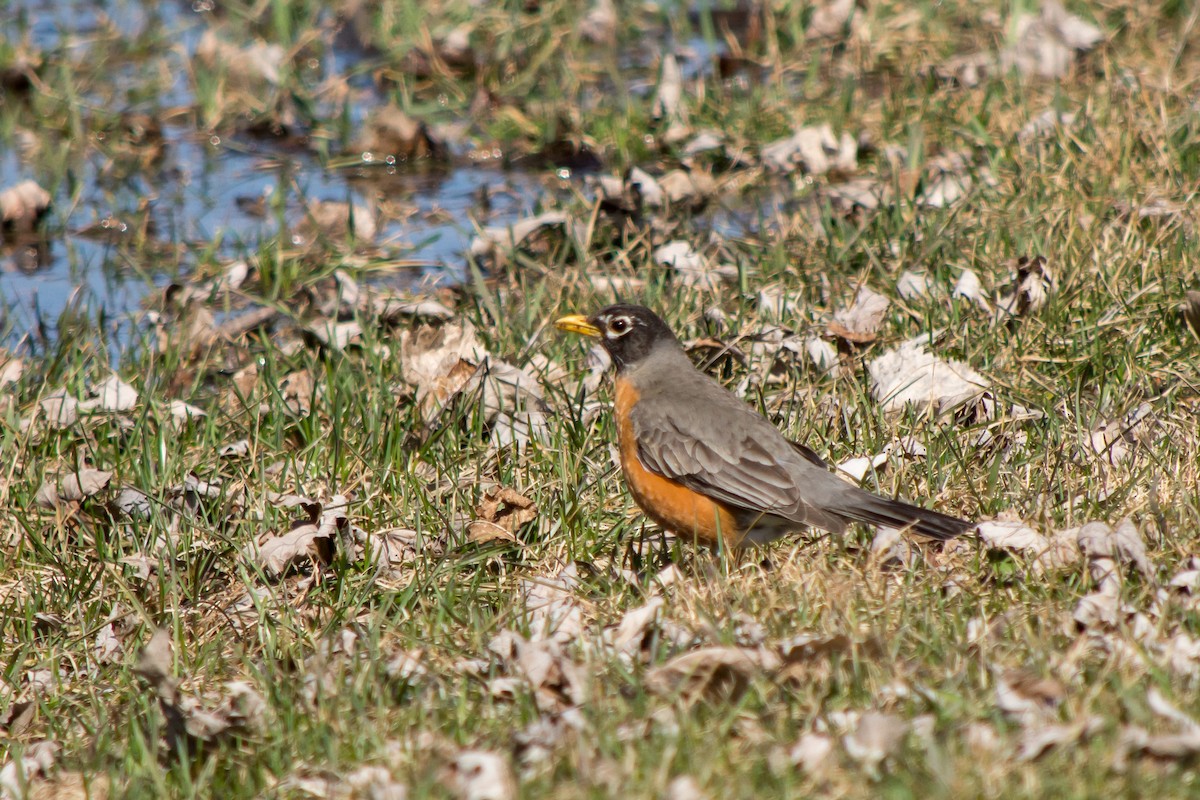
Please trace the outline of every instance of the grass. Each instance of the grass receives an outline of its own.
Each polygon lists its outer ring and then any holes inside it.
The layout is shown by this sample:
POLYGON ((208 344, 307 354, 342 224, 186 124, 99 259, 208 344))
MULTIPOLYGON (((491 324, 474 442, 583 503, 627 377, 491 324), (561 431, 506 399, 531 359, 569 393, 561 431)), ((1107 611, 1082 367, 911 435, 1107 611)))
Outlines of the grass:
MULTIPOLYGON (((704 213, 674 212, 631 230, 606 217, 577 191, 547 191, 541 203, 594 225, 582 246, 551 237, 475 270, 467 286, 442 295, 495 357, 530 370, 545 356, 570 377, 542 381, 550 410, 548 438, 522 452, 488 447, 488 423, 476 397, 459 398, 429 430, 403 378, 399 327, 358 311, 362 341, 342 353, 318 346, 304 331, 336 293, 334 270, 366 278, 378 253, 349 251, 333 236, 299 252, 279 235, 245 253, 255 269, 240 291, 199 301, 224 316, 265 304, 281 312, 267 328, 193 350, 184 313, 163 301, 123 347, 109 338, 102 311, 79 309, 25 349, 26 373, 0 400, 0 720, 27 701, 37 710, 22 726, 0 725, 0 762, 15 759, 39 739, 60 743, 59 775, 77 773, 118 797, 306 797, 287 777, 382 766, 416 798, 452 795, 445 774, 462 749, 495 750, 516 767, 522 797, 661 797, 674 777, 690 774, 711 796, 1190 796, 1198 776, 1191 762, 1139 760, 1114 768, 1124 725, 1172 729, 1149 710, 1151 687, 1200 717, 1194 660, 1174 666, 1126 621, 1101 634, 1077 630, 1071 612, 1094 587, 1085 562, 1039 574, 1024 557, 963 543, 897 570, 868 555, 870 532, 793 538, 741 559, 667 546, 633 506, 612 463, 608 388, 585 398, 572 385, 588 370, 580 343, 551 332, 555 316, 604 304, 586 278, 600 272, 644 279, 634 298, 658 309, 685 341, 716 336, 745 356, 710 365, 732 387, 750 381, 745 398, 833 461, 876 453, 903 435, 927 447, 926 459, 893 458, 869 483, 968 517, 1013 514, 1045 532, 1132 515, 1146 540, 1156 578, 1126 578, 1120 594, 1164 640, 1200 633, 1190 597, 1164 588, 1200 544, 1198 340, 1175 311, 1198 274, 1193 211, 1143 219, 1117 209, 1165 199, 1188 205, 1196 191, 1199 140, 1187 77, 1197 65, 1184 11, 1121 3, 1089 9, 1110 39, 1059 83, 995 74, 971 89, 938 82, 915 68, 1010 36, 970 4, 871 3, 850 38, 816 46, 805 39, 807 11, 767 10, 769 37, 743 39, 681 9, 628 8, 613 51, 567 33, 583 8, 571 2, 482 10, 446 6, 425 19, 412 4, 383 2, 369 25, 386 97, 449 119, 474 112, 472 138, 537 153, 570 136, 597 142, 609 173, 637 164, 660 171, 678 165, 682 153, 660 144, 649 112, 658 65, 633 33, 637 22, 681 42, 729 39, 766 63, 762 78, 704 76, 690 101, 693 127, 714 127, 752 151, 799 125, 820 122, 909 150, 899 167, 869 155, 858 171, 896 180, 940 154, 965 149, 997 179, 947 210, 905 204, 847 219, 824 203, 827 181, 715 170, 721 193, 704 213), (585 628, 564 650, 587 678, 578 731, 520 681, 511 698, 494 695, 492 680, 520 673, 487 646, 502 631, 529 632, 521 581, 549 579, 571 562, 580 569, 572 594, 585 628), (872 397, 864 364, 898 342, 938 329, 937 354, 964 361, 988 377, 1002 412, 1016 403, 1042 413, 1039 419, 885 412, 872 397), (413 528, 426 549, 398 570, 347 551, 271 579, 246 555, 249 544, 298 516, 272 493, 350 497, 349 522, 371 534, 413 528), (154 628, 170 630, 182 693, 213 709, 243 680, 265 700, 264 723, 197 749, 173 749, 155 694, 133 668, 154 628), (774 645, 801 633, 847 640, 826 656, 751 675, 745 693, 699 700, 649 691, 655 669, 699 645, 774 645), (865 283, 894 300, 876 342, 845 353, 836 378, 785 354, 775 378, 753 339, 775 324, 817 336, 865 283), (839 748, 820 775, 797 768, 787 753, 803 733, 839 728, 844 713, 875 710, 928 721, 930 736, 910 734, 874 776, 839 748), (996 676, 1015 669, 1060 683, 1059 721, 1101 720, 1093 736, 1026 762, 1014 757, 1023 727, 997 706, 996 676), (1042 308, 1008 321, 948 294, 966 268, 999 291, 1018 256, 1045 255, 1058 285, 1042 308), (80 397, 113 366, 141 395, 131 412, 91 416, 60 430, 21 423, 58 387, 80 397), (677 237, 705 247, 713 231, 741 279, 711 292, 686 288, 651 260, 654 246, 677 237), (539 516, 510 542, 473 543, 464 529, 489 484, 512 487, 536 502, 539 516), (110 488, 76 508, 42 509, 33 498, 47 475, 86 464, 113 472, 110 488), (479 68, 419 75, 401 68, 419 46, 468 22, 479 68), (599 645, 602 632, 659 594, 667 601, 640 657, 622 661, 599 645), (1092 430, 1146 403, 1153 413, 1128 458, 1113 465, 1082 445, 1092 430), (1015 133, 1048 106, 1079 112, 1078 124, 1025 143, 1015 133), (897 275, 920 268, 938 289, 931 297, 899 301, 897 275), (114 498, 127 485, 150 498, 145 519, 119 513, 114 498), (180 514, 176 497, 190 475, 219 486, 180 514), (755 303, 760 289, 779 290, 795 307, 782 321, 755 303), (283 386, 303 370, 313 378, 303 413, 283 386), (424 673, 404 679, 386 668, 399 653, 414 653, 424 673), (179 426, 166 407, 181 399, 208 413, 179 426), (761 207, 758 225, 726 227, 727 213, 761 207), (96 639, 109 622, 121 647, 102 659, 96 639), (467 112, 479 89, 492 93, 496 111, 467 112), (996 732, 996 751, 972 743, 980 725, 996 732), (670 563, 682 576, 663 590, 653 577, 670 563), (220 448, 246 438, 247 455, 221 456, 220 448), (723 328, 703 314, 714 305, 725 313, 723 328)), ((45 55, 52 92, 0 109, 0 140, 11 149, 16 131, 39 125, 47 139, 30 167, 48 189, 73 180, 65 155, 93 152, 85 131, 106 85, 67 47, 45 55)), ((315 5, 280 1, 230 13, 290 52, 323 52, 315 5)), ((157 97, 172 45, 152 35, 138 45, 107 34, 93 41, 93 64, 126 63, 144 96, 157 97)), ((196 67, 186 125, 236 129, 244 110, 225 105, 221 73, 196 67)), ((300 101, 300 124, 342 131, 342 109, 300 101)), ((216 249, 198 244, 191 283, 221 274, 216 249)), ((289 68, 279 93, 313 93, 312 76, 289 68)), ((122 166, 152 187, 165 176, 134 159, 122 166)), ((70 208, 55 210, 51 231, 76 228, 70 208)))

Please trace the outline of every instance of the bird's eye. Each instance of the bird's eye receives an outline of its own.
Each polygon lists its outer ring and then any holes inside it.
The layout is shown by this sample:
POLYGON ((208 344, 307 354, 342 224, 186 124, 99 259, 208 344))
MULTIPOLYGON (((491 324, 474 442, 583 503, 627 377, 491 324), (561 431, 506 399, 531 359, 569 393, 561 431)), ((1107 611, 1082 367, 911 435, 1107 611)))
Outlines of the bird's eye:
POLYGON ((614 334, 622 334, 628 331, 630 325, 629 320, 623 317, 619 317, 611 321, 609 328, 614 334))

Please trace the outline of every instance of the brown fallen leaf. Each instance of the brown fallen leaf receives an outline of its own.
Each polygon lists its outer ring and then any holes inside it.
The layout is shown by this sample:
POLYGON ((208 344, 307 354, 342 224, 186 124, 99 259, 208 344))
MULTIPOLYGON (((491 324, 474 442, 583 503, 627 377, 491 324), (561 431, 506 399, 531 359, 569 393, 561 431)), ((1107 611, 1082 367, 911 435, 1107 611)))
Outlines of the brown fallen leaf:
POLYGON ((534 502, 513 489, 496 485, 487 491, 475 508, 476 519, 469 524, 467 529, 469 540, 478 543, 499 540, 520 543, 514 534, 524 525, 536 519, 539 510, 534 502))
POLYGON ((35 502, 45 507, 54 508, 81 501, 98 493, 107 487, 113 473, 81 466, 77 471, 49 476, 38 490, 35 497, 35 502))
POLYGON ((362 154, 363 162, 390 164, 428 159, 442 159, 446 154, 444 143, 436 139, 425 122, 414 119, 393 103, 374 110, 369 114, 359 138, 354 141, 353 150, 362 154))
MULTIPOLYGON (((758 649, 718 646, 712 646, 684 653, 649 671, 645 679, 645 686, 651 693, 675 698, 686 705, 691 705, 702 699, 734 700, 744 692, 752 678, 764 670, 764 653, 758 649)), ((777 658, 768 656, 772 666, 777 666, 777 658)))
POLYGON ((1104 727, 1104 720, 1096 716, 1090 716, 1074 723, 1066 724, 1032 725, 1023 730, 1016 756, 1017 760, 1021 762, 1036 760, 1052 750, 1077 744, 1086 740, 1104 727))
POLYGON ((327 565, 332 561, 343 532, 348 524, 347 512, 348 500, 344 496, 336 495, 319 512, 319 516, 311 516, 309 521, 300 523, 284 534, 268 534, 246 550, 247 557, 261 568, 268 578, 278 578, 294 565, 308 561, 312 561, 320 565, 327 565))

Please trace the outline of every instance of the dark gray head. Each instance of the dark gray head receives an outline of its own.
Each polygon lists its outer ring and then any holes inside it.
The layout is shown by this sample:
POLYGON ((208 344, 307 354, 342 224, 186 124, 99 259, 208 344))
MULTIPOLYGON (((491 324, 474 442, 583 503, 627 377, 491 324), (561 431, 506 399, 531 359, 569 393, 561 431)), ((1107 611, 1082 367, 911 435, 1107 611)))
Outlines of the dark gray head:
POLYGON ((664 344, 678 347, 678 341, 671 329, 654 313, 646 307, 637 305, 617 304, 602 309, 587 319, 578 314, 564 317, 556 321, 556 328, 597 338, 612 359, 618 371, 635 366, 658 346, 664 344))

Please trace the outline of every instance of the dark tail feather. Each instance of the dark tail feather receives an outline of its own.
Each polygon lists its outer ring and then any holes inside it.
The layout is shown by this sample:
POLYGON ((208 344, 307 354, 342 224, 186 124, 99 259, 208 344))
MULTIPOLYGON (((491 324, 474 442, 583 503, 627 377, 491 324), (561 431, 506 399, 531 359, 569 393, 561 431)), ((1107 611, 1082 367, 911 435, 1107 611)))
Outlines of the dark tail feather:
POLYGON ((900 501, 882 497, 864 491, 854 499, 858 501, 853 508, 838 509, 845 516, 861 521, 894 528, 909 529, 918 534, 938 540, 952 539, 974 528, 974 523, 935 511, 923 508, 900 501))

